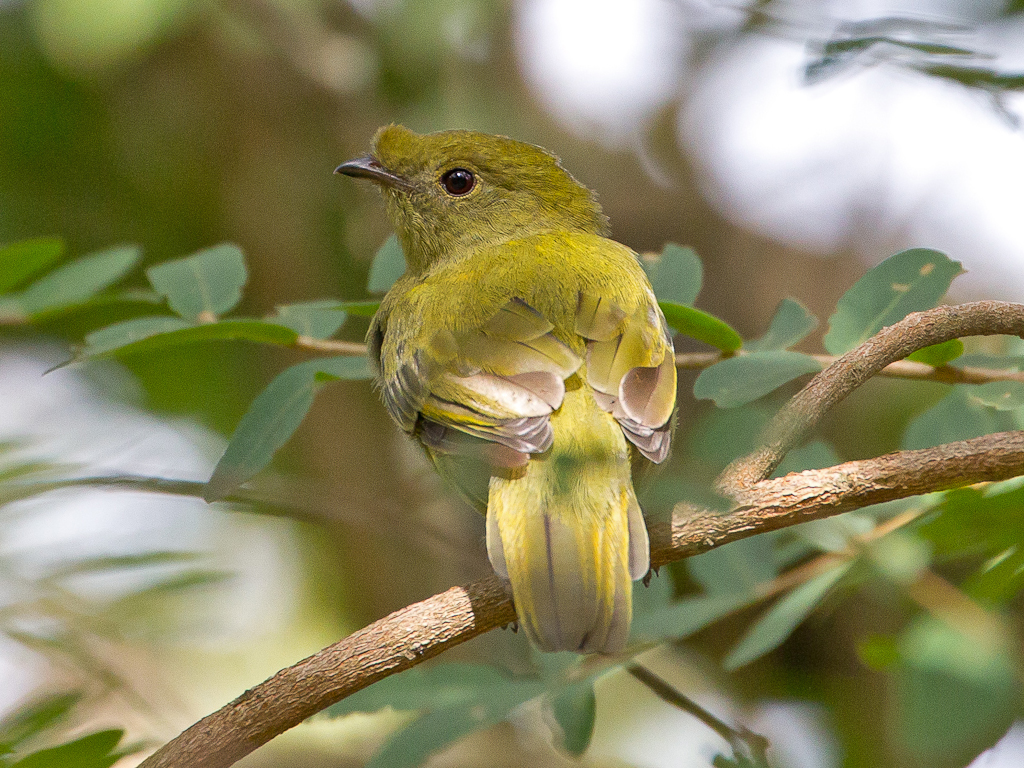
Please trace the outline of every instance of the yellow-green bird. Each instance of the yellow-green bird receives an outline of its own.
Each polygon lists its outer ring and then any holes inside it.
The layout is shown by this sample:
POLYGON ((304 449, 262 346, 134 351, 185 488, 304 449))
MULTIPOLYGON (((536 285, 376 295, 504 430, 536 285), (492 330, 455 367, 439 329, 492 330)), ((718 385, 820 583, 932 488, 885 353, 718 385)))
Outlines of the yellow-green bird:
POLYGON ((593 194, 573 178, 553 155, 538 147, 504 137, 459 130, 420 135, 394 124, 377 132, 370 155, 340 165, 336 172, 377 183, 407 259, 407 270, 386 295, 369 328, 368 343, 387 410, 400 427, 418 439, 441 474, 455 484, 486 516, 486 549, 495 572, 510 583, 520 625, 535 645, 545 651, 614 652, 625 647, 631 622, 631 583, 649 570, 649 542, 632 475, 644 462, 662 463, 668 455, 677 393, 673 340, 636 253, 606 237, 609 225, 593 194))

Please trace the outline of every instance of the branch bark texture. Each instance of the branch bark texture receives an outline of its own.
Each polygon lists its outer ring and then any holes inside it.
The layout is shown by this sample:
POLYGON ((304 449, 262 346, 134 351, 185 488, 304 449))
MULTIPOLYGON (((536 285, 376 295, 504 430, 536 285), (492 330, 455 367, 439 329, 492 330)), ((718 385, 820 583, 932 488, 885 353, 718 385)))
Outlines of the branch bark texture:
POLYGON ((997 301, 982 301, 956 305, 948 305, 922 312, 912 313, 896 324, 884 328, 866 342, 841 357, 819 374, 781 409, 766 429, 761 448, 727 468, 718 482, 719 491, 734 498, 752 484, 769 476, 785 456, 828 411, 867 380, 893 363, 924 347, 962 337, 980 335, 1012 335, 1024 338, 1024 305, 997 301))

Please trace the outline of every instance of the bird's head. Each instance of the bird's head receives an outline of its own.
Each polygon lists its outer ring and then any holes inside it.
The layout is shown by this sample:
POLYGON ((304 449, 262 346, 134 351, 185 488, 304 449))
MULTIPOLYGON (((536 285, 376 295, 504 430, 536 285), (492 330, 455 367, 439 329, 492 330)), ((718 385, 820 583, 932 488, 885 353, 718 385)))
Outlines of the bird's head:
POLYGON ((539 147, 503 137, 462 130, 456 130, 420 135, 395 124, 380 129, 374 138, 372 154, 341 164, 335 172, 376 182, 382 191, 390 218, 398 234, 411 268, 419 272, 440 260, 468 255, 477 249, 547 230, 571 231, 607 234, 607 221, 592 193, 563 169, 557 158, 539 147))

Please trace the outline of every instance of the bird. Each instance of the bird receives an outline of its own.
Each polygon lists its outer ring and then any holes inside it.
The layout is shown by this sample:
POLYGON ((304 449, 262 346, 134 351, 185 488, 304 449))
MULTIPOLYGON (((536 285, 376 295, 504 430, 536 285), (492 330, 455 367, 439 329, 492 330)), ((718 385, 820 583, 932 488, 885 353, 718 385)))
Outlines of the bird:
POLYGON ((486 516, 485 539, 489 562, 510 590, 520 628, 539 650, 615 654, 627 646, 632 612, 632 583, 649 572, 650 542, 633 481, 668 458, 676 410, 676 371, 672 335, 636 252, 609 238, 609 224, 594 194, 571 175, 556 156, 539 146, 466 129, 420 134, 394 123, 377 130, 370 154, 341 164, 334 172, 375 183, 406 258, 406 271, 384 295, 367 333, 367 347, 385 407, 399 427, 418 441, 437 470, 486 516))

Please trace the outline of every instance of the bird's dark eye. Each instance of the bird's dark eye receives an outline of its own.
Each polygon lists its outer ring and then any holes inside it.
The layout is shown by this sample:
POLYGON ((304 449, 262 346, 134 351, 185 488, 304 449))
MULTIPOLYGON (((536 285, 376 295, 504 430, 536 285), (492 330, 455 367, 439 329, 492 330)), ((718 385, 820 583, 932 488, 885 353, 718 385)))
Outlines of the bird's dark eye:
POLYGON ((446 172, 441 178, 441 183, 449 195, 456 196, 461 196, 469 193, 475 187, 475 178, 472 172, 461 168, 457 168, 446 172))

